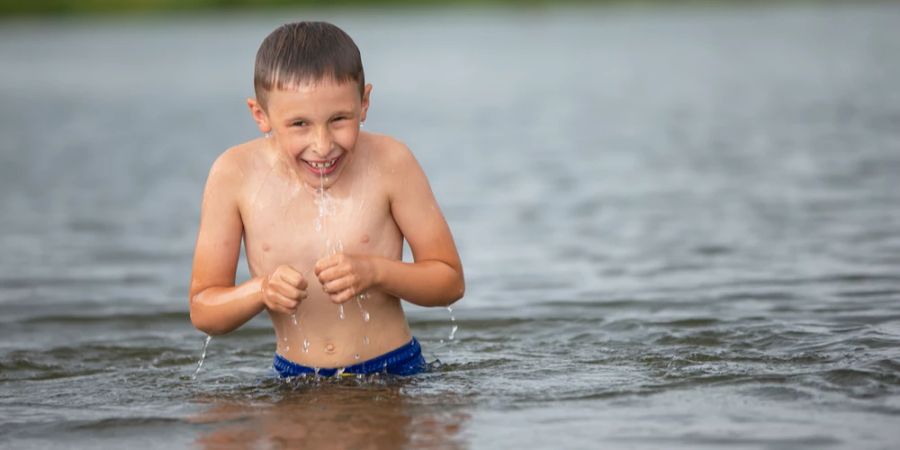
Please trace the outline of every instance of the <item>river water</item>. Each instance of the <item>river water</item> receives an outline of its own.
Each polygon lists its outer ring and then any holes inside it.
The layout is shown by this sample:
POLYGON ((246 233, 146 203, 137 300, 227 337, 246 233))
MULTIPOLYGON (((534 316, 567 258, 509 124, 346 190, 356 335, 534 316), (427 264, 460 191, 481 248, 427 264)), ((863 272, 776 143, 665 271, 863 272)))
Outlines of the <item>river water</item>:
POLYGON ((0 448, 180 447, 349 448, 890 448, 900 439, 900 26, 900 4, 641 7, 510 10, 342 11, 74 19, 4 19, 0 30, 0 448), (448 310, 407 307, 409 322, 435 369, 414 379, 283 384, 270 378, 274 336, 263 316, 228 336, 212 339, 200 374, 193 380, 205 336, 190 326, 186 296, 202 186, 210 164, 221 150, 257 135, 243 101, 251 93, 254 50, 265 35, 279 23, 302 18, 329 19, 346 29, 361 45, 368 78, 375 86, 367 128, 400 137, 413 149, 427 173, 455 235, 466 270, 468 294, 453 310, 459 330, 451 341, 448 310))

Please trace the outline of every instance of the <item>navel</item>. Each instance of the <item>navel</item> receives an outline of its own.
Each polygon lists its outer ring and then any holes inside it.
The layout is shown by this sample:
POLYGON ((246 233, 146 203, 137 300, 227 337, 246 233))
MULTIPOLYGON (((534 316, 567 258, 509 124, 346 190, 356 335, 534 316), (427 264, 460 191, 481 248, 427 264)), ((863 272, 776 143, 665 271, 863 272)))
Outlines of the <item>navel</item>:
POLYGON ((329 354, 331 354, 335 353, 335 348, 334 344, 330 343, 329 343, 325 345, 325 352, 329 354))

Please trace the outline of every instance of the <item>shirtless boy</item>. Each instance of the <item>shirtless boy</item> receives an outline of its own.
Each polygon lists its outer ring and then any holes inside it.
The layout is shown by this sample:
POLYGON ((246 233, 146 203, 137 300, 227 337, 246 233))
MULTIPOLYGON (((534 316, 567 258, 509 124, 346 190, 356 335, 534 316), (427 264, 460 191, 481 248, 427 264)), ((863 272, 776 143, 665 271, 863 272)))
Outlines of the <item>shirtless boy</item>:
POLYGON ((461 263, 450 231, 423 172, 408 148, 390 137, 360 130, 369 106, 372 84, 366 84, 358 48, 349 36, 332 24, 305 21, 281 26, 265 39, 257 54, 254 81, 256 98, 246 102, 263 136, 227 150, 212 165, 204 192, 190 288, 190 310, 193 326, 213 336, 231 332, 264 310, 268 311, 276 334, 275 370, 284 378, 316 372, 320 375, 385 372, 411 376, 425 367, 419 344, 411 334, 399 299, 423 306, 447 306, 464 296, 464 281, 461 263), (235 286, 235 273, 243 238, 252 279, 235 286), (401 261, 403 240, 407 240, 415 260, 411 263, 401 261))

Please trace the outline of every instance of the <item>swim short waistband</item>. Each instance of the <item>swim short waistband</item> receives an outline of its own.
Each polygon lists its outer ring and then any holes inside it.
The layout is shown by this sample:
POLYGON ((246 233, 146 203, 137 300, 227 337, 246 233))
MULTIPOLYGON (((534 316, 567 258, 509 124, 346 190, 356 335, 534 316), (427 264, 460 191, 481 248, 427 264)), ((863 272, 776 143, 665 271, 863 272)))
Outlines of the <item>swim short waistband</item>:
MULTIPOLYGON (((412 338, 410 342, 396 349, 382 355, 360 363, 343 368, 342 374, 363 374, 386 373, 401 376, 415 375, 424 371, 427 366, 421 352, 421 347, 416 339, 412 338)), ((273 366, 278 375, 283 378, 317 374, 318 376, 329 377, 333 376, 341 369, 333 368, 323 368, 317 369, 295 363, 276 353, 274 359, 273 366)))

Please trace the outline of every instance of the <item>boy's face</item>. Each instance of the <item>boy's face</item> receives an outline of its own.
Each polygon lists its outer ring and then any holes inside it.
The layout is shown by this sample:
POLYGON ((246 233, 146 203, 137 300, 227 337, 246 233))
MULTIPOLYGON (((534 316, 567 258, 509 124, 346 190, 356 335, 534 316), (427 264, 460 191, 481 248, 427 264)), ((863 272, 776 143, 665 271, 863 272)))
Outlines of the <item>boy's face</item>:
POLYGON ((351 160, 359 132, 360 123, 365 120, 372 85, 367 85, 361 98, 358 84, 351 82, 341 83, 328 79, 296 86, 288 90, 275 90, 268 92, 267 108, 263 109, 254 99, 248 100, 248 105, 262 132, 271 134, 274 146, 278 149, 298 175, 311 186, 318 187, 322 182, 326 188, 333 185, 351 160))

